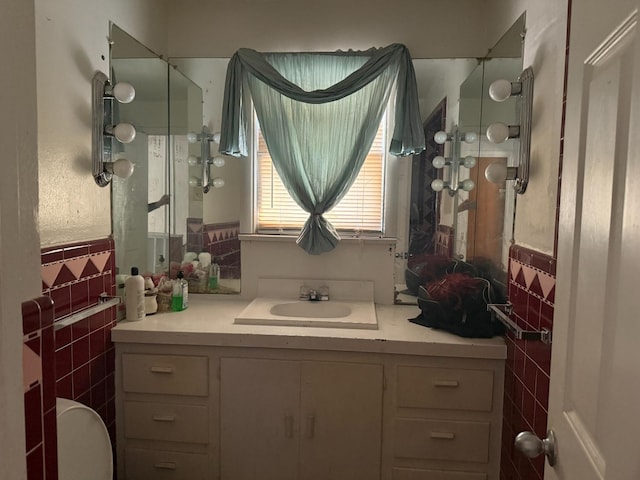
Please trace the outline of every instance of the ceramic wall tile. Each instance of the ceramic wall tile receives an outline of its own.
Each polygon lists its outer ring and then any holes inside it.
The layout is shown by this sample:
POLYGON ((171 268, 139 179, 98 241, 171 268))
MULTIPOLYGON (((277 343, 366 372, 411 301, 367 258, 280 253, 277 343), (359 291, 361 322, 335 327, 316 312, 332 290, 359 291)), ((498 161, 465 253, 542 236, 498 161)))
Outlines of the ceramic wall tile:
POLYGON ((115 390, 112 386, 115 367, 110 331, 116 320, 114 307, 108 309, 70 326, 55 330, 55 322, 98 303, 100 294, 115 295, 114 244, 111 238, 44 249, 41 253, 41 269, 43 296, 23 303, 22 309, 24 344, 33 353, 41 371, 40 377, 25 368, 25 424, 27 435, 27 460, 28 480, 57 480, 57 458, 55 400, 57 396, 73 399, 94 408, 102 417, 111 433, 115 431, 115 415, 108 413, 115 410, 115 390))
MULTIPOLYGON (((546 429, 549 388, 549 379, 551 347, 540 341, 518 340, 509 332, 505 339, 507 346, 507 356, 505 372, 505 383, 501 472, 501 480, 542 480, 544 473, 544 459, 528 459, 512 447, 516 434, 525 430, 544 436, 546 429)), ((511 319, 523 328, 537 330, 541 328, 552 330, 555 286, 555 258, 515 245, 510 250, 508 295, 513 307, 511 319)))

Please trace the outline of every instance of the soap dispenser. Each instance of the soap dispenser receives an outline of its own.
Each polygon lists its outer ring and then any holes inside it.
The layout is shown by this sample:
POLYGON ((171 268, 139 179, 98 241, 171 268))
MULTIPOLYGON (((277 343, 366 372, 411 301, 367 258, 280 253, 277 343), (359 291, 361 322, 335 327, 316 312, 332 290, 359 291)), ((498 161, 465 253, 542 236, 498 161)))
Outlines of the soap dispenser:
POLYGON ((174 282, 172 290, 172 311, 181 311, 186 309, 188 305, 188 282, 184 278, 184 274, 182 270, 177 273, 177 280, 174 282))

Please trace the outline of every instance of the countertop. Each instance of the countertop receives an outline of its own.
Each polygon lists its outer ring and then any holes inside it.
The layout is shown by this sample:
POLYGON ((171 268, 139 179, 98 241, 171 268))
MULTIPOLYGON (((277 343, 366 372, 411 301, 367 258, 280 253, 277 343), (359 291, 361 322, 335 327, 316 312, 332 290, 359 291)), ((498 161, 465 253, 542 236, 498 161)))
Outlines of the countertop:
POLYGON ((274 348, 281 348, 440 356, 469 358, 506 359, 506 346, 503 337, 495 337, 491 339, 468 339, 411 323, 407 320, 415 317, 421 312, 417 306, 399 305, 375 305, 379 328, 375 330, 307 327, 245 325, 233 324, 234 318, 248 305, 249 301, 226 296, 190 295, 188 309, 182 312, 157 313, 137 322, 120 321, 112 330, 112 341, 119 343, 274 348))

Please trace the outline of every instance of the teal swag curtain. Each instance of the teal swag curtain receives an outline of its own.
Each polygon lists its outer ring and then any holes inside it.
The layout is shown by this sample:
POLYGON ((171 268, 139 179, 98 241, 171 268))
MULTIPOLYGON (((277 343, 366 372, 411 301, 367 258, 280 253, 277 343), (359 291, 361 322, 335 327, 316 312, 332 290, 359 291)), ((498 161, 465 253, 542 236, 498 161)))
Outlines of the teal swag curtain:
POLYGON ((246 156, 247 92, 251 96, 264 137, 275 167, 290 195, 310 215, 296 242, 310 254, 319 254, 332 250, 340 240, 339 235, 322 214, 338 203, 355 180, 374 139, 394 85, 396 89, 395 127, 390 146, 390 153, 403 156, 418 153, 425 148, 418 103, 415 75, 409 53, 405 46, 396 44, 383 48, 357 52, 305 53, 262 53, 242 48, 230 60, 226 79, 220 147, 222 153, 237 156, 246 156))

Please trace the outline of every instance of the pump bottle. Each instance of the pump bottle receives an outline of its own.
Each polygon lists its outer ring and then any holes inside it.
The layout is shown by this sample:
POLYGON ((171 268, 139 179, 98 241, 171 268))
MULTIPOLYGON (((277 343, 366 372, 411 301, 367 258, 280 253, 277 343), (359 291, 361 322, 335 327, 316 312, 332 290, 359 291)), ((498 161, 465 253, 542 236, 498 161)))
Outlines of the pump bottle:
POLYGON ((125 310, 126 320, 131 321, 136 321, 141 320, 145 317, 144 296, 144 278, 140 275, 137 267, 132 267, 131 274, 125 281, 125 310))

